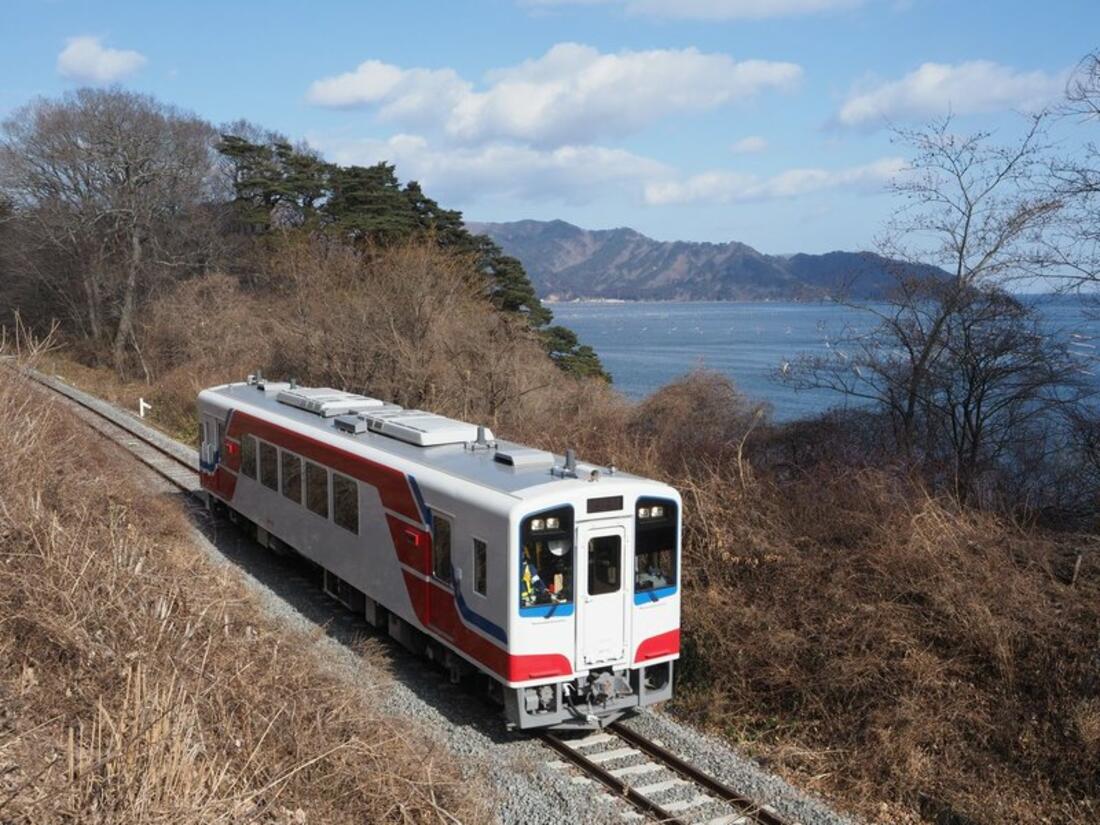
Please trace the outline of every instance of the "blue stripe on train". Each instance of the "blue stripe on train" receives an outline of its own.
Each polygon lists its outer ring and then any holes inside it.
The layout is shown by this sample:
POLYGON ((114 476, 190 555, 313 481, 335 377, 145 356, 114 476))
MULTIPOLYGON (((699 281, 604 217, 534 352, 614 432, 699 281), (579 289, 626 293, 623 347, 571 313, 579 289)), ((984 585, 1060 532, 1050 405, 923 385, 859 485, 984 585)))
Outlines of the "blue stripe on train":
POLYGON ((506 631, 487 618, 473 611, 466 602, 462 594, 459 582, 452 577, 452 586, 456 602, 460 615, 465 621, 506 645, 508 644, 506 631))
POLYGON ((656 602, 663 598, 673 595, 677 592, 677 586, 674 585, 666 587, 653 589, 634 593, 634 605, 642 605, 656 602))
POLYGON ((422 518, 422 522, 431 530, 432 524, 432 518, 430 509, 426 504, 419 486, 414 476, 410 475, 407 476, 410 487, 412 491, 422 518))
POLYGON ((571 602, 567 604, 556 604, 527 607, 520 607, 520 615, 524 617, 563 617, 572 615, 574 611, 574 606, 571 602))

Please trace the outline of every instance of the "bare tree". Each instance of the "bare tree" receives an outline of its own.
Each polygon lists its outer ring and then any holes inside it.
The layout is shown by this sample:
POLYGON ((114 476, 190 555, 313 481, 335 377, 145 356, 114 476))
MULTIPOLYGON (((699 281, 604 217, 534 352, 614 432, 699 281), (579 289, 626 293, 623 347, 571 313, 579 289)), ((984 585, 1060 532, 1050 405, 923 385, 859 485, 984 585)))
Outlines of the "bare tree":
POLYGON ((21 277, 31 279, 30 288, 46 290, 66 316, 96 342, 109 349, 115 369, 124 372, 139 302, 163 280, 206 268, 215 246, 214 205, 219 199, 213 129, 203 121, 145 96, 122 91, 82 89, 57 100, 38 100, 21 109, 3 123, 0 144, 0 194, 12 202, 21 277))
POLYGON ((886 304, 853 305, 866 314, 867 323, 846 327, 825 356, 803 357, 787 370, 784 378, 798 388, 827 388, 880 410, 890 421, 896 447, 909 464, 944 480, 964 499, 975 495, 984 474, 1010 453, 1016 440, 1035 436, 1041 422, 1078 402, 1085 391, 1078 366, 1060 344, 1042 333, 1034 310, 1005 293, 1003 283, 1037 274, 1042 243, 1062 208, 1062 202, 1038 184, 1044 171, 1043 117, 1034 117, 1019 140, 1008 146, 993 145, 990 134, 955 135, 949 117, 921 130, 897 132, 898 138, 913 148, 913 161, 892 188, 904 201, 890 222, 880 247, 887 256, 911 264, 934 264, 939 274, 916 274, 918 267, 906 267, 886 304))
MULTIPOLYGON (((1070 288, 1091 285, 1100 280, 1100 147, 1095 140, 1088 140, 1077 155, 1072 157, 1056 157, 1050 161, 1048 183, 1051 195, 1063 203, 1061 219, 1044 242, 1044 262, 1050 276, 1060 278, 1063 286, 1070 288)), ((1062 119, 1088 129, 1096 129, 1100 124, 1100 51, 1089 54, 1081 60, 1067 84, 1065 101, 1057 111, 1062 119)))
POLYGON ((1041 131, 1042 117, 1036 116, 1018 142, 1008 146, 992 145, 988 132, 962 136, 953 133, 950 116, 919 130, 899 130, 894 138, 910 146, 914 153, 908 172, 893 183, 894 192, 904 201, 889 223, 879 246, 885 256, 905 262, 940 266, 954 281, 956 288, 945 293, 936 289, 934 275, 899 284, 897 313, 882 316, 887 328, 903 343, 905 370, 891 372, 903 382, 890 392, 890 407, 894 411, 900 443, 908 453, 914 444, 919 401, 938 362, 944 356, 943 331, 952 314, 958 310, 954 298, 967 294, 967 287, 1031 272, 1035 258, 1034 246, 1057 212, 1058 201, 1031 194, 1031 183, 1042 160, 1041 131), (941 300, 925 304, 915 312, 908 311, 929 289, 940 293, 941 300))

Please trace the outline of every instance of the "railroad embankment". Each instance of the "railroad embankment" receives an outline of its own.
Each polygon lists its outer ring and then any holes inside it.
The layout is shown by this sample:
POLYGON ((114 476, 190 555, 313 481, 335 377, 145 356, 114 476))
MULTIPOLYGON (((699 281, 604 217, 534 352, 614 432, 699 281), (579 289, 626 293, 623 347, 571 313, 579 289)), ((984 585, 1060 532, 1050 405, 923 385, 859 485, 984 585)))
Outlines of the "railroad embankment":
POLYGON ((276 825, 354 822, 488 822, 492 805, 469 772, 460 773, 445 749, 415 723, 381 715, 363 703, 363 694, 317 666, 305 637, 268 616, 237 575, 196 552, 182 503, 150 482, 142 469, 6 369, 0 369, 0 728, 0 820, 6 822, 195 823, 256 821, 276 825))
MULTIPOLYGON (((584 396, 576 386, 563 385, 558 404, 524 406, 522 415, 503 415, 494 428, 501 434, 560 450, 573 445, 584 456, 671 481, 685 496, 685 649, 678 696, 670 712, 723 736, 793 783, 879 823, 915 823, 958 816, 989 823, 1095 821, 1100 730, 1096 641, 1100 625, 1100 569, 1091 536, 1048 532, 955 505, 885 471, 820 462, 813 470, 790 469, 784 458, 829 434, 776 431, 723 378, 699 373, 668 387, 639 405, 628 405, 598 386, 584 396)), ((130 406, 140 394, 156 393, 165 422, 187 419, 190 385, 218 374, 198 359, 188 369, 204 371, 167 384, 117 383, 107 371, 85 369, 57 355, 49 368, 130 406), (162 409, 178 396, 178 409, 162 409)))
POLYGON ((491 311, 449 256, 415 246, 388 250, 366 260, 301 243, 283 249, 263 291, 222 274, 186 281, 151 304, 138 331, 143 365, 123 382, 111 370, 76 365, 80 352, 59 353, 44 368, 134 410, 139 397, 152 402, 151 420, 194 444, 194 400, 199 389, 260 370, 317 386, 344 387, 488 425, 499 435, 616 466, 673 483, 684 493, 684 655, 674 713, 728 739, 801 787, 879 822, 908 823, 962 816, 990 824, 1045 817, 1057 822, 1090 822, 1100 815, 1100 664, 1100 568, 1094 535, 1047 531, 1024 519, 965 506, 907 476, 887 451, 876 448, 875 422, 854 417, 778 426, 722 377, 703 373, 687 377, 637 405, 627 402, 601 381, 575 379, 556 369, 524 327, 491 311))
POLYGON ((1100 814, 1100 554, 1093 534, 1056 532, 937 496, 893 468, 845 458, 842 447, 860 421, 810 422, 771 427, 725 378, 700 372, 665 387, 637 406, 596 405, 573 424, 559 420, 556 427, 521 421, 513 434, 560 449, 572 441, 581 455, 666 480, 684 494, 684 652, 674 713, 723 735, 787 779, 873 821, 885 823, 950 822, 954 823, 1095 822, 1100 814))

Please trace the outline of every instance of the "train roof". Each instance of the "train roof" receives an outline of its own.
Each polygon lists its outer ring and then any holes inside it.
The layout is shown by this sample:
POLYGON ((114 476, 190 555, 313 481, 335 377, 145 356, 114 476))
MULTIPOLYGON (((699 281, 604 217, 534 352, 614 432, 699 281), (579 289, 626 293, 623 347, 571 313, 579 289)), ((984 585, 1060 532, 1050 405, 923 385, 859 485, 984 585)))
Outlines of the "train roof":
POLYGON ((495 438, 487 428, 419 410, 410 410, 370 397, 327 388, 300 387, 290 383, 268 381, 250 376, 248 381, 209 388, 206 392, 221 397, 230 408, 246 405, 280 423, 294 422, 295 429, 347 439, 349 446, 361 446, 461 478, 466 481, 523 499, 545 491, 539 488, 552 482, 589 485, 595 471, 597 480, 609 482, 644 482, 665 485, 613 468, 577 461, 570 465, 567 457, 495 438))

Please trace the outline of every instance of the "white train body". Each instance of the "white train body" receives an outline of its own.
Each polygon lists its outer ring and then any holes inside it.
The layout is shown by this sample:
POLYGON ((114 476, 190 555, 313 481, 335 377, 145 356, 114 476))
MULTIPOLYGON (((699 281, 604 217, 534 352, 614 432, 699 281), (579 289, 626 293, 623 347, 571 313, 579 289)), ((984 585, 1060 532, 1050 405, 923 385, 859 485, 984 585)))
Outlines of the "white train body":
POLYGON ((327 591, 409 646, 441 659, 457 677, 476 669, 499 685, 508 723, 516 727, 592 727, 613 720, 631 708, 668 699, 680 641, 680 496, 665 484, 493 439, 487 431, 469 424, 330 389, 310 389, 252 379, 203 391, 197 400, 202 431, 202 481, 210 496, 254 524, 261 542, 290 547, 323 568, 327 591))

